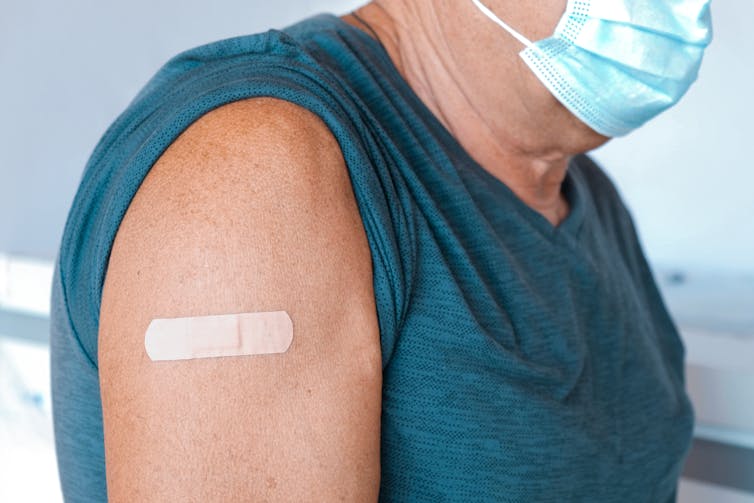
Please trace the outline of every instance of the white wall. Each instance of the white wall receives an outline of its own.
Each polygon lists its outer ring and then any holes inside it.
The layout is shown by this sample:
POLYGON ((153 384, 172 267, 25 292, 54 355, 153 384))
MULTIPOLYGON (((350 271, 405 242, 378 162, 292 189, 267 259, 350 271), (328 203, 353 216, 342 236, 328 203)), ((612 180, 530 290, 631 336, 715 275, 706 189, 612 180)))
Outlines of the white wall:
MULTIPOLYGON (((1 0, 0 31, 0 238, 0 252, 53 258, 70 203, 86 160, 106 128, 156 70, 175 53, 212 40, 283 26, 318 11, 344 12, 362 3, 354 0, 287 0, 272 2, 258 0, 176 1, 135 0, 123 2, 25 0, 1 0)), ((616 181, 633 212, 650 259, 663 265, 754 272, 754 165, 747 153, 754 140, 754 100, 750 94, 754 86, 754 2, 750 0, 715 0, 716 38, 709 51, 699 82, 682 103, 641 130, 598 151, 597 157, 616 181)))
POLYGON ((123 2, 84 0, 0 0, 0 253, 52 259, 56 253, 66 216, 86 161, 104 131, 160 66, 175 54, 191 47, 223 38, 282 27, 316 12, 327 11, 341 13, 362 3, 352 0, 215 0, 134 0, 123 2))

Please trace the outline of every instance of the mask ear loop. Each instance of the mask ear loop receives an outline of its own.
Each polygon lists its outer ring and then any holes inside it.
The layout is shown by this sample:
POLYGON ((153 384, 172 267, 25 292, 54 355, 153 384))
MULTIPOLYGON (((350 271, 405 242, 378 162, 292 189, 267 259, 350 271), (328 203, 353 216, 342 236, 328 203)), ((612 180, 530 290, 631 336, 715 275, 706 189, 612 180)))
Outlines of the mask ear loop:
POLYGON ((536 50, 537 48, 532 42, 504 22, 489 9, 478 0, 472 0, 473 3, 489 18, 504 29, 511 35, 528 48, 536 50))

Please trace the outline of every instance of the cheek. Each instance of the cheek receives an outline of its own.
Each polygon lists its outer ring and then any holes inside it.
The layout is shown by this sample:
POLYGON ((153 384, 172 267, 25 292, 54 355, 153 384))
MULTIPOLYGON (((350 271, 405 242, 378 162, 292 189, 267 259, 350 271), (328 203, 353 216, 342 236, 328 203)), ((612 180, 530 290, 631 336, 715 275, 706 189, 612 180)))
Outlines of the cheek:
POLYGON ((560 103, 538 78, 521 57, 517 56, 516 68, 528 96, 537 103, 545 105, 547 109, 554 109, 562 106, 560 103))
POLYGON ((523 22, 527 29, 527 33, 530 40, 535 41, 550 37, 554 32, 555 28, 564 14, 567 4, 567 0, 539 0, 536 2, 529 2, 525 3, 515 2, 516 5, 525 5, 525 7, 515 7, 513 2, 509 2, 509 9, 517 8, 515 9, 522 11, 523 18, 523 22))

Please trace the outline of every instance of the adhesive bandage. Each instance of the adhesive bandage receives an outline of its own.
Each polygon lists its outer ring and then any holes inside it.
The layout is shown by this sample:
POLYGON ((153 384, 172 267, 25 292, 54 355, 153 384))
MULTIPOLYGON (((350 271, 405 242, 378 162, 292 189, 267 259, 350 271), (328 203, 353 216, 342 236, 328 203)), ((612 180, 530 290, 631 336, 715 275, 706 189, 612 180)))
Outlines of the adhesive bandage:
POLYGON ((287 351, 293 339, 293 327, 291 319, 286 311, 261 312, 175 318, 153 319, 148 326, 145 337, 145 349, 151 360, 155 361, 281 353, 287 351))

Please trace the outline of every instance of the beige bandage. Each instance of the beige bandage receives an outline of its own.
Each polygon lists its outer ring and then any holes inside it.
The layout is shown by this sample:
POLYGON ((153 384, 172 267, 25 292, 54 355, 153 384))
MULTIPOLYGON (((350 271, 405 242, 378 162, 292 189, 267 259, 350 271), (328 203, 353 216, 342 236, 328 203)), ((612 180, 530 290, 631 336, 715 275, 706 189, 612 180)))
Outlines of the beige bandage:
POLYGON ((286 352, 293 339, 293 328, 291 319, 286 311, 263 312, 176 318, 153 319, 147 329, 145 337, 145 346, 147 354, 153 361, 281 353, 286 352))

